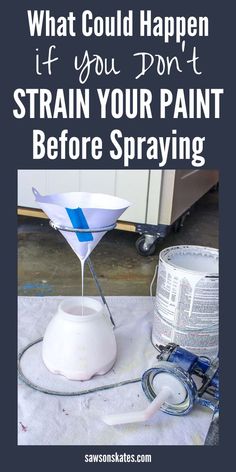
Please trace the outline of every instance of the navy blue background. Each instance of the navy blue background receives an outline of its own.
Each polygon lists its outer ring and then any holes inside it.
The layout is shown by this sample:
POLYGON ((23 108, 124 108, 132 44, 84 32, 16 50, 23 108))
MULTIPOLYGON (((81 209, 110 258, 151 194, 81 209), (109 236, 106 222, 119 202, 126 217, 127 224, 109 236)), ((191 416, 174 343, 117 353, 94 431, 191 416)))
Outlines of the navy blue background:
MULTIPOLYGON (((234 107, 235 90, 234 43, 234 2, 227 0, 223 2, 206 0, 202 1, 173 0, 159 1, 141 0, 85 1, 15 1, 9 0, 1 5, 1 107, 1 236, 1 340, 0 344, 2 365, 1 401, 2 459, 5 463, 4 470, 48 470, 51 466, 55 470, 77 469, 88 467, 83 461, 83 454, 93 452, 101 453, 124 452, 144 453, 151 451, 152 465, 145 464, 145 469, 161 468, 179 470, 218 469, 222 457, 223 467, 231 468, 230 457, 234 436, 230 432, 228 409, 236 401, 231 388, 235 339, 233 325, 235 318, 234 284, 235 276, 235 239, 234 235, 235 217, 235 130, 234 107), (32 161, 32 128, 47 128, 47 133, 53 135, 68 127, 76 136, 94 133, 103 137, 105 142, 111 129, 120 128, 128 135, 138 135, 141 129, 143 135, 168 135, 173 127, 192 136, 200 135, 206 136, 205 151, 206 167, 220 169, 221 240, 221 356, 224 360, 221 377, 224 406, 221 416, 221 442, 219 448, 168 448, 141 446, 115 447, 16 447, 16 301, 17 274, 16 261, 17 242, 16 237, 16 168, 82 168, 82 161, 44 159, 37 161, 32 161), (147 120, 99 120, 95 114, 91 120, 80 122, 25 120, 15 120, 12 114, 14 88, 41 87, 51 88, 79 86, 75 76, 71 75, 66 67, 61 67, 61 73, 51 77, 39 78, 33 72, 34 48, 48 48, 48 44, 55 44, 67 62, 69 56, 85 49, 105 55, 116 55, 121 65, 123 75, 117 76, 117 85, 113 78, 90 80, 88 84, 91 88, 116 86, 124 88, 137 86, 130 74, 130 52, 145 50, 152 52, 168 50, 171 55, 177 51, 173 41, 166 46, 155 38, 98 39, 70 38, 33 38, 29 37, 26 8, 50 9, 56 15, 62 15, 73 10, 76 14, 85 9, 91 9, 97 15, 112 15, 116 9, 152 9, 155 15, 168 16, 184 15, 209 16, 210 24, 210 38, 194 39, 188 43, 196 43, 201 60, 202 76, 194 76, 191 72, 161 79, 151 74, 138 81, 138 86, 154 90, 162 86, 167 88, 190 87, 225 88, 221 120, 179 120, 173 124, 171 120, 159 122, 147 120), (221 452, 225 448, 226 458, 221 452)), ((105 157, 99 161, 88 160, 83 163, 85 168, 118 168, 120 161, 113 161, 105 157)), ((182 167, 187 168, 187 162, 181 162, 182 167)), ((151 169, 152 160, 147 166, 151 169)))
MULTIPOLYGON (((17 161, 17 166, 21 168, 89 168, 122 168, 123 160, 112 160, 109 155, 110 143, 109 136, 112 129, 119 128, 125 136, 171 136, 171 129, 176 129, 179 136, 206 136, 203 154, 206 160, 206 167, 216 167, 217 154, 222 157, 226 151, 228 131, 226 125, 228 108, 231 102, 230 87, 230 70, 233 60, 228 48, 230 31, 220 8, 215 5, 210 8, 210 2, 199 2, 167 1, 163 2, 119 0, 111 2, 84 1, 78 2, 56 2, 49 1, 31 2, 15 2, 8 25, 11 29, 5 42, 7 47, 4 68, 7 73, 7 87, 4 91, 5 107, 5 115, 10 132, 7 152, 14 168, 13 155, 17 161), (48 9, 57 17, 61 15, 67 16, 69 11, 73 11, 77 18, 76 26, 80 24, 79 18, 83 10, 91 9, 95 15, 114 15, 117 9, 121 9, 124 15, 132 8, 134 12, 134 37, 85 37, 81 35, 74 37, 30 37, 26 9, 33 9, 35 4, 39 9, 48 9), (59 88, 91 88, 91 117, 87 119, 17 119, 13 117, 12 109, 16 107, 13 98, 13 93, 16 88, 44 88, 52 90, 59 88), (155 115, 155 103, 158 108, 159 88, 168 88, 174 91, 179 88, 226 88, 222 100, 221 119, 172 119, 171 114, 164 120, 155 115), (58 136, 63 128, 69 128, 69 136, 100 136, 103 140, 103 158, 97 162, 92 159, 82 160, 61 159, 51 160, 45 157, 40 160, 32 160, 32 129, 41 129, 45 131, 46 136, 58 136), (186 50, 190 53, 182 55, 180 45, 171 37, 168 44, 158 37, 139 37, 139 13, 139 9, 152 9, 153 16, 209 16, 209 37, 186 37, 186 50), (96 88, 137 88, 149 88, 153 94, 154 119, 119 119, 109 118, 105 120, 100 119, 98 100, 96 100, 96 88), (140 70, 139 61, 133 57, 134 52, 146 51, 152 54, 157 54, 190 58, 192 46, 196 46, 199 59, 197 67, 202 71, 202 75, 194 75, 191 65, 185 65, 183 73, 174 72, 169 75, 157 76, 154 65, 141 79, 134 79, 140 70), (99 54, 103 57, 115 57, 121 72, 118 76, 96 76, 93 72, 85 85, 80 85, 77 72, 73 70, 73 59, 76 54, 82 59, 85 49, 91 54, 99 54), (39 48, 42 58, 47 55, 48 49, 53 43, 56 47, 52 54, 60 57, 52 66, 52 76, 45 73, 40 76, 35 74, 35 49, 39 48)), ((138 161, 134 159, 130 164, 130 168, 158 168, 158 161, 145 159, 138 161)), ((191 166, 191 161, 173 161, 169 159, 166 167, 180 167, 185 168, 191 166)))

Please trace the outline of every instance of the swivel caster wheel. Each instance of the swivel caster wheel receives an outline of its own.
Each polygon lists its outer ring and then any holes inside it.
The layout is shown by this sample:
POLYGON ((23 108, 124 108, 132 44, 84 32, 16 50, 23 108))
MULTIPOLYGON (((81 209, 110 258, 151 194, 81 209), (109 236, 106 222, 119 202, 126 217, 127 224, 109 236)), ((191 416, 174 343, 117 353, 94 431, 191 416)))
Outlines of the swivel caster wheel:
POLYGON ((142 235, 142 236, 138 238, 135 245, 138 253, 143 256, 150 256, 154 254, 156 249, 156 242, 157 238, 154 236, 150 235, 142 235))

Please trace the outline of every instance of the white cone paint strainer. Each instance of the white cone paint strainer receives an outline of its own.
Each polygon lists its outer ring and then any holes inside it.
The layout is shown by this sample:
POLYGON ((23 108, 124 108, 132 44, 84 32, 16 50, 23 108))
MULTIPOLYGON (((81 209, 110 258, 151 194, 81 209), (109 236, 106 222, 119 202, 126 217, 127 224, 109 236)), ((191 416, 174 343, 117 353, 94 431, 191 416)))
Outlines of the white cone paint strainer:
POLYGON ((70 232, 59 229, 61 233, 67 241, 80 260, 85 260, 90 254, 107 231, 107 227, 114 225, 123 212, 132 204, 128 201, 111 195, 96 193, 79 192, 59 193, 42 196, 35 188, 32 188, 36 201, 41 209, 43 210, 54 224, 60 227, 64 226, 68 228, 91 229, 91 232, 70 232), (103 229, 104 227, 104 231, 94 232, 92 230, 103 229))

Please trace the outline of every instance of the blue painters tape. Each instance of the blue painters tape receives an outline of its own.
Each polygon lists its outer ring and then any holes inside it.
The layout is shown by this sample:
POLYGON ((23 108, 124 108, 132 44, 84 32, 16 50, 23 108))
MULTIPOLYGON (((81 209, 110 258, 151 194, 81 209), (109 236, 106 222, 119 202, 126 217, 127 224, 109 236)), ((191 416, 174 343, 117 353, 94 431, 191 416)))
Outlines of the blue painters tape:
MULTIPOLYGON (((86 219, 84 214, 81 208, 73 209, 66 208, 66 210, 72 224, 73 228, 88 229, 89 229, 89 226, 86 219)), ((84 233, 76 232, 75 234, 80 242, 86 242, 93 241, 94 237, 93 239, 92 233, 88 232, 89 233, 84 233)))

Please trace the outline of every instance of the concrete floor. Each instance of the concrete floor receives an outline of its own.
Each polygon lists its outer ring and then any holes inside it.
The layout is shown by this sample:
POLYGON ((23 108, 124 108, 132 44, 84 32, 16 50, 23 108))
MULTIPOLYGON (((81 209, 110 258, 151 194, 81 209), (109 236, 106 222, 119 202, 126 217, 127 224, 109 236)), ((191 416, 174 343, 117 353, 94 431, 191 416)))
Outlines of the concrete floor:
MULTIPOLYGON (((193 244, 214 247, 218 247, 218 192, 209 192, 193 208, 190 216, 186 218, 184 226, 180 232, 171 234, 159 243, 155 255, 147 257, 140 256, 136 251, 135 242, 138 236, 137 234, 114 230, 106 235, 92 253, 93 263, 105 295, 148 295, 150 283, 152 279, 159 252, 166 247, 181 244, 193 244)), ((47 220, 19 217, 18 224, 18 294, 26 296, 67 295, 81 295, 81 276, 79 260, 61 235, 49 227, 47 220)), ((86 266, 85 275, 85 295, 97 295, 97 291, 92 277, 88 268, 86 266)))

